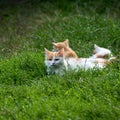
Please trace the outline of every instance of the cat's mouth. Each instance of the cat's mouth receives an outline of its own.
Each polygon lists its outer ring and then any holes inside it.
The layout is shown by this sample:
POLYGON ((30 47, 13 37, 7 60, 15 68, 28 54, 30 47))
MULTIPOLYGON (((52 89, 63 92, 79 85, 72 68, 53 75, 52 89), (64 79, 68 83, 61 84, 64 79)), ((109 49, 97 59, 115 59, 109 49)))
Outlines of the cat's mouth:
POLYGON ((56 66, 56 64, 52 64, 52 66, 56 66))
POLYGON ((52 64, 51 67, 56 68, 61 67, 57 64, 52 64))

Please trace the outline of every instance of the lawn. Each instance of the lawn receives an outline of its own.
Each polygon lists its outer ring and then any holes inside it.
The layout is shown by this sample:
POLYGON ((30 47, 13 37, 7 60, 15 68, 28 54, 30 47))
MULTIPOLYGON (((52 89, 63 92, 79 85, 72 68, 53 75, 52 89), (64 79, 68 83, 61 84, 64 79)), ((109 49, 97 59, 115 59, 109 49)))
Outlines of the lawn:
POLYGON ((53 0, 42 1, 38 0, 25 1, 8 4, 8 0, 0 2, 0 66, 0 120, 119 120, 120 118, 120 35, 120 16, 119 9, 120 2, 116 0, 112 1, 100 0, 100 2, 84 0, 64 0, 54 2, 53 0), (85 71, 81 70, 78 72, 71 71, 63 76, 55 75, 47 75, 44 63, 45 56, 44 52, 44 48, 51 50, 53 49, 52 42, 64 41, 67 37, 70 43, 70 47, 76 52, 79 57, 88 57, 92 55, 94 44, 110 49, 117 60, 102 70, 91 70, 85 71))

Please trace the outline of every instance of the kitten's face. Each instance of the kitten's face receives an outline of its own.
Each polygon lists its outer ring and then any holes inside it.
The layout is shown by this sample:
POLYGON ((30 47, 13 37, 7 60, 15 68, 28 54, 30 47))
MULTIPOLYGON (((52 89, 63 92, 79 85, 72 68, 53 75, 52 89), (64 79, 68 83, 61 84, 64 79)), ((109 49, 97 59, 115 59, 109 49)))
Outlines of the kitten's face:
POLYGON ((53 47, 55 51, 58 51, 62 49, 62 48, 67 49, 65 48, 69 47, 69 42, 67 38, 64 42, 53 43, 53 47))
POLYGON ((45 53, 46 57, 45 62, 46 66, 56 68, 62 65, 63 64, 64 56, 64 49, 62 49, 57 52, 53 52, 46 49, 45 48, 45 53))

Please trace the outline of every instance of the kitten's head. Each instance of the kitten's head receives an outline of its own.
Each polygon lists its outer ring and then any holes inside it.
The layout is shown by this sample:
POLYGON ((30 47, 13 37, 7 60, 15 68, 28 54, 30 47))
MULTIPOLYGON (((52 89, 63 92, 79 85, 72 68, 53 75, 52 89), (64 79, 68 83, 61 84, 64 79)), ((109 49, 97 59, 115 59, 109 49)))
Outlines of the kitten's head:
POLYGON ((56 52, 54 52, 50 51, 45 48, 45 54, 46 58, 45 56, 45 62, 46 66, 51 67, 57 68, 58 67, 62 65, 64 60, 64 48, 63 48, 60 50, 56 52))
POLYGON ((62 48, 67 49, 65 48, 69 48, 69 40, 67 38, 65 41, 56 43, 53 42, 53 47, 55 51, 61 50, 62 48))

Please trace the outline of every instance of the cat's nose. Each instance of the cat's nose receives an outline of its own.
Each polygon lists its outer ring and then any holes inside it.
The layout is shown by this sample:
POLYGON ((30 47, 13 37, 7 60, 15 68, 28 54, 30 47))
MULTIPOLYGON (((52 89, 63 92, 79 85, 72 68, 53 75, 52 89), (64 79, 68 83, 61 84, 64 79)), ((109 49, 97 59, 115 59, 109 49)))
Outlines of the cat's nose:
POLYGON ((56 63, 52 63, 53 67, 55 64, 56 63))

